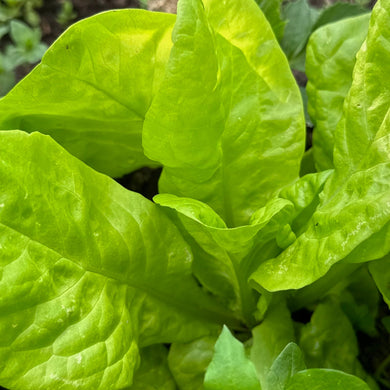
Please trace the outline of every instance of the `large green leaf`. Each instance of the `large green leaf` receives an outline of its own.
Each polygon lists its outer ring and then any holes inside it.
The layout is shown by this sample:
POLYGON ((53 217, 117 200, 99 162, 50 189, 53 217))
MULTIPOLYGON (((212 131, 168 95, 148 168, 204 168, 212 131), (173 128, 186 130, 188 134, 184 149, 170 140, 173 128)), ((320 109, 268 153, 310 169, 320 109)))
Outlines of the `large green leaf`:
POLYGON ((288 248, 279 256, 262 264, 256 272, 256 281, 267 289, 272 291, 303 287, 318 279, 328 271, 332 265, 342 260, 352 262, 362 262, 381 258, 390 251, 390 204, 389 200, 390 182, 390 150, 388 141, 390 136, 389 110, 390 96, 390 52, 389 48, 390 36, 390 0, 383 0, 378 2, 373 11, 367 39, 358 54, 351 88, 345 102, 344 115, 337 129, 334 156, 335 173, 325 186, 321 198, 321 202, 310 221, 307 230, 288 248))
POLYGON ((301 371, 292 377, 285 389, 286 390, 362 390, 370 390, 367 384, 360 379, 351 375, 336 370, 314 369, 307 370, 301 371))
POLYGON ((146 165, 154 164, 144 156, 141 144, 141 132, 145 114, 161 82, 172 44, 170 37, 175 19, 173 15, 154 13, 141 10, 122 10, 100 14, 75 24, 64 33, 47 52, 38 66, 5 97, 0 102, 0 128, 43 132, 50 135, 70 152, 97 170, 112 176, 119 176, 146 165))
POLYGON ((255 210, 261 207, 281 188, 297 179, 304 146, 304 119, 300 95, 285 58, 266 19, 255 3, 250 0, 208 0, 203 3, 199 0, 183 0, 179 5, 177 22, 173 36, 174 44, 163 84, 146 116, 143 138, 143 143, 147 156, 163 164, 164 168, 160 182, 160 191, 203 201, 212 207, 230 227, 246 224, 255 210))
POLYGON ((306 57, 306 73, 308 77, 307 91, 308 97, 308 111, 315 127, 313 135, 313 151, 315 163, 318 170, 333 168, 333 158, 334 134, 338 123, 342 116, 343 103, 352 83, 352 71, 355 64, 355 56, 367 35, 370 14, 361 15, 324 26, 313 33, 307 46, 306 57))
POLYGON ((131 384, 132 372, 138 361, 138 348, 161 342, 185 342, 217 330, 217 324, 231 322, 230 314, 225 315, 197 285, 191 273, 192 253, 177 229, 156 205, 137 194, 126 190, 107 176, 97 173, 66 152, 49 137, 36 133, 29 134, 16 131, 0 132, 0 249, 0 385, 12 388, 32 388, 95 389, 120 388, 131 384))
POLYGON ((204 382, 204 386, 205 390, 261 390, 261 386, 257 377, 255 368, 253 364, 246 355, 244 345, 231 334, 225 325, 215 345, 215 351, 211 362, 207 369, 204 382))

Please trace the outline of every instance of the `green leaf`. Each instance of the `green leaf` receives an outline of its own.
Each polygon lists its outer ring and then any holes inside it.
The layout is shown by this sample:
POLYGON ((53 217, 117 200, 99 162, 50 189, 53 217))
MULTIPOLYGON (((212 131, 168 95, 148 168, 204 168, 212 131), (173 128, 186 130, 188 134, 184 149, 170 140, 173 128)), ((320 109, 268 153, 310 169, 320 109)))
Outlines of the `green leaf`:
MULTIPOLYGON (((362 331, 373 337, 377 336, 376 323, 378 312, 378 307, 380 296, 374 281, 368 271, 368 266, 361 266, 347 278, 340 279, 339 285, 336 285, 331 292, 332 296, 336 293, 341 307, 351 322, 351 323, 355 329, 362 331)), ((367 265, 370 266, 371 262, 367 265)))
MULTIPOLYGON (((293 61, 303 53, 308 39, 319 16, 320 11, 310 6, 307 0, 295 0, 297 1, 289 2, 283 9, 283 14, 284 18, 287 22, 284 35, 282 40, 281 45, 289 61, 293 61)), ((304 71, 304 67, 298 69, 304 71)))
POLYGON ((230 227, 247 224, 253 212, 263 206, 281 188, 297 179, 304 146, 304 120, 300 95, 285 58, 274 36, 271 28, 259 8, 251 0, 205 1, 204 6, 200 0, 183 0, 179 5, 177 22, 173 36, 174 44, 163 84, 146 116, 143 137, 143 144, 148 157, 163 164, 164 168, 160 182, 160 191, 202 201, 212 207, 230 227), (260 172, 252 175, 247 172, 260 172))
POLYGON ((16 18, 17 17, 19 13, 19 9, 17 8, 13 8, 0 4, 0 23, 8 22, 9 21, 16 18))
POLYGON ((162 345, 154 345, 152 346, 141 349, 140 353, 141 357, 141 364, 139 368, 135 373, 133 383, 129 390, 176 390, 176 386, 168 367, 167 358, 168 350, 162 345))
POLYGON ((311 322, 302 328, 299 340, 299 344, 304 354, 306 363, 309 368, 328 368, 337 369, 352 374, 356 374, 356 367, 359 366, 357 359, 359 351, 356 336, 353 327, 348 319, 337 303, 330 301, 318 305, 311 318, 311 322))
POLYGON ((267 389, 267 380, 271 367, 275 360, 289 343, 295 341, 295 333, 289 310, 288 310, 284 301, 277 299, 272 302, 272 304, 263 322, 252 330, 253 336, 253 347, 252 345, 250 356, 255 366, 262 388, 267 389))
POLYGON ((367 34, 370 14, 347 19, 326 26, 319 29, 312 34, 307 47, 306 66, 306 71, 308 78, 307 90, 308 96, 308 109, 315 127, 313 135, 313 153, 316 166, 318 170, 333 168, 333 158, 334 136, 337 125, 342 116, 343 103, 352 83, 352 71, 355 64, 355 57, 367 34))
POLYGON ((300 172, 300 176, 304 176, 311 173, 315 173, 316 171, 313 155, 313 148, 309 148, 305 153, 302 158, 300 172))
POLYGON ((12 20, 10 23, 10 36, 12 40, 16 45, 21 47, 25 47, 29 46, 30 48, 36 46, 40 41, 41 37, 41 33, 40 29, 33 29, 23 22, 18 20, 12 20))
POLYGON ((256 2, 259 6, 270 24, 277 39, 278 39, 279 43, 284 34, 284 30, 286 22, 283 19, 281 13, 282 0, 256 0, 256 2))
POLYGON ((62 35, 47 52, 39 66, 22 81, 4 98, 0 102, 0 129, 21 129, 29 132, 39 131, 50 135, 70 152, 97 170, 112 176, 120 176, 145 165, 155 165, 144 156, 141 144, 141 132, 145 114, 162 79, 171 46, 170 37, 175 19, 174 15, 152 13, 141 10, 122 10, 100 14, 75 24, 62 35))
POLYGON ((178 226, 182 226, 184 235, 189 233, 192 250, 194 254, 193 272, 199 281, 209 290, 220 297, 222 302, 235 312, 237 317, 249 325, 253 322, 253 314, 256 308, 255 298, 247 281, 250 274, 260 261, 270 255, 280 252, 275 240, 289 239, 284 234, 283 228, 291 218, 293 211, 293 206, 291 202, 284 199, 275 199, 271 201, 264 207, 253 214, 251 224, 235 228, 229 229, 215 212, 208 206, 196 200, 185 198, 179 198, 173 195, 161 194, 154 197, 154 201, 162 206, 176 210, 175 216, 179 219, 178 226))
POLYGON ((304 370, 306 367, 301 350, 295 343, 289 343, 275 360, 272 365, 268 374, 267 379, 267 386, 263 389, 276 390, 284 390, 288 381, 293 376, 299 371, 304 370))
POLYGON ((30 64, 34 64, 40 61, 47 49, 47 45, 43 43, 38 43, 33 46, 23 47, 8 45, 6 49, 6 56, 9 57, 14 67, 28 63, 30 64))
POLYGON ((122 388, 131 384, 133 371, 138 362, 138 349, 155 343, 186 342, 218 330, 219 324, 231 322, 231 326, 236 326, 235 321, 205 294, 195 281, 191 272, 192 255, 189 247, 173 224, 156 205, 139 195, 128 191, 111 179, 94 171, 66 152, 49 137, 36 133, 29 134, 17 131, 0 132, 0 231, 1 258, 0 266, 0 385, 11 388, 57 388, 104 389, 108 387, 122 388))
MULTIPOLYGON (((256 300, 248 283, 248 278, 261 262, 276 255, 293 242, 305 227, 313 212, 319 203, 319 194, 332 171, 325 171, 320 173, 308 175, 282 190, 277 198, 272 199, 265 206, 254 213, 249 224, 235 228, 227 228, 223 220, 208 206, 201 202, 187 198, 181 198, 167 194, 161 194, 154 197, 154 202, 177 211, 168 214, 173 218, 178 218, 177 226, 181 226, 184 235, 188 235, 194 255, 193 271, 198 280, 211 292, 220 297, 222 303, 235 312, 237 317, 249 325, 253 324, 253 314, 256 308, 256 300)), ((256 289, 262 294, 265 292, 256 285, 256 289)))
MULTIPOLYGON (((327 7, 328 8, 323 9, 316 22, 314 26, 314 30, 329 23, 333 23, 346 18, 352 18, 359 15, 370 12, 369 11, 368 7, 364 7, 360 4, 349 3, 343 2, 336 2, 327 7)), ((354 39, 352 34, 348 36, 350 39, 354 39)))
POLYGON ((321 196, 321 203, 313 215, 306 231, 279 256, 264 263, 259 268, 257 274, 257 282, 270 291, 301 288, 318 279, 328 271, 332 265, 342 260, 350 262, 362 262, 381 258, 390 251, 390 203, 387 196, 390 186, 389 142, 390 126, 388 113, 390 90, 390 52, 386 43, 390 40, 390 0, 378 1, 373 11, 367 39, 358 54, 351 88, 344 105, 344 115, 336 132, 334 156, 335 173, 327 183, 321 196))
POLYGON ((5 94, 15 85, 16 81, 14 72, 11 70, 6 70, 4 71, 0 71, 0 96, 4 95, 5 94))
POLYGON ((211 361, 213 356, 214 348, 217 337, 206 336, 185 344, 180 344, 176 343, 172 344, 169 352, 168 359, 169 367, 176 382, 181 390, 204 390, 203 383, 206 370, 211 361))
MULTIPOLYGON (((312 215, 320 203, 320 195, 326 182, 332 177, 333 171, 330 170, 312 174, 307 174, 292 185, 288 186, 281 191, 278 197, 281 200, 287 201, 294 206, 288 220, 293 239, 287 240, 282 246, 282 231, 280 231, 278 238, 278 242, 281 249, 285 249, 304 233, 310 223, 312 215)), ((251 282, 261 293, 262 289, 263 266, 258 262, 259 267, 250 277, 251 282)), ((268 254, 272 256, 272 252, 268 254)), ((299 277, 299 275, 294 276, 299 277)))
POLYGON ((351 375, 336 370, 314 369, 308 369, 310 370, 305 370, 298 373, 294 376, 292 378, 284 390, 362 390, 370 390, 367 384, 360 379, 351 375))
POLYGON ((287 200, 293 203, 294 207, 294 212, 292 215, 293 220, 291 225, 294 232, 298 237, 305 230, 306 226, 309 221, 311 216, 316 209, 320 202, 320 195, 327 181, 332 175, 334 172, 331 170, 315 173, 305 175, 293 184, 284 188, 279 194, 279 198, 287 200))
POLYGON ((9 58, 1 53, 0 54, 0 96, 6 94, 15 84, 16 83, 15 76, 13 68, 13 64, 11 63, 9 58))
POLYGON ((341 307, 333 295, 332 300, 328 300, 318 305, 313 314, 310 323, 301 328, 299 340, 299 345, 304 353, 305 361, 310 368, 323 368, 336 369, 357 376, 366 381, 371 381, 373 389, 377 389, 377 385, 367 374, 361 365, 358 359, 359 351, 356 335, 351 322, 341 308, 341 307))
POLYGON ((9 27, 6 25, 4 25, 4 26, 0 24, 0 39, 4 36, 9 32, 9 27))
POLYGON ((368 267, 371 274, 379 290, 382 294, 385 301, 390 309, 390 255, 387 255, 381 259, 374 261, 369 263, 368 267))
POLYGON ((255 368, 253 364, 246 355, 244 347, 242 343, 236 340, 225 325, 216 343, 214 355, 210 364, 207 369, 204 382, 204 386, 205 390, 261 390, 261 386, 257 377, 255 368))

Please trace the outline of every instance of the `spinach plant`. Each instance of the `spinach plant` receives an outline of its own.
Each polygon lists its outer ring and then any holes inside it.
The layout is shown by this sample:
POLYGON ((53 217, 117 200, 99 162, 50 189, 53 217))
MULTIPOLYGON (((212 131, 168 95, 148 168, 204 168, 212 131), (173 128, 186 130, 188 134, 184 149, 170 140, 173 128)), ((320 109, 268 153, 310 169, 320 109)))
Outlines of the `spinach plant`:
POLYGON ((371 14, 333 23, 317 30, 310 39, 307 56, 309 109, 316 127, 313 152, 305 153, 305 122, 300 92, 269 22, 253 0, 180 0, 177 16, 138 10, 125 10, 103 13, 72 25, 49 49, 38 66, 0 101, 0 385, 10 389, 145 389, 220 390, 377 389, 387 381, 382 371, 367 372, 361 363, 357 331, 376 336, 378 307, 383 299, 390 305, 390 167, 388 110, 390 99, 390 0, 380 0, 371 14), (163 168, 154 202, 122 187, 113 179, 145 166, 163 168), (310 311, 311 316, 304 324, 295 318, 297 311, 310 311))

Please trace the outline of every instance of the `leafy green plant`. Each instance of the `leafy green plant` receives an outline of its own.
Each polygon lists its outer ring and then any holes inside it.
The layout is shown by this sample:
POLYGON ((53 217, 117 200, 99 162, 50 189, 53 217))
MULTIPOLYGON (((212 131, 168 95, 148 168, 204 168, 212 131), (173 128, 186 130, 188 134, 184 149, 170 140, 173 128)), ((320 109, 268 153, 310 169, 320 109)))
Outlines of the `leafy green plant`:
POLYGON ((47 48, 47 45, 41 42, 41 33, 40 29, 32 29, 22 22, 21 21, 13 20, 10 24, 10 36, 14 45, 7 46, 5 55, 15 67, 22 64, 33 64, 40 61, 47 48))
POLYGON ((38 26, 40 22, 40 18, 38 13, 37 13, 36 9, 42 7, 43 3, 43 0, 0 0, 0 23, 8 22, 19 17, 21 17, 29 24, 33 26, 38 26))
POLYGON ((300 92, 286 58, 266 17, 253 0, 180 0, 177 16, 135 9, 103 13, 80 22, 69 28, 44 55, 41 63, 0 101, 0 384, 8 388, 220 390, 379 389, 377 382, 385 383, 386 356, 376 372, 367 372, 360 362, 357 331, 377 336, 378 305, 389 302, 390 205, 389 138, 390 0, 379 0, 371 16, 359 16, 320 28, 310 38, 307 55, 309 108, 316 126, 313 151, 305 154, 305 120, 300 92), (122 187, 112 179, 145 166, 163 168, 154 202, 122 187), (311 315, 303 322, 294 317, 303 309, 311 315))
POLYGON ((32 0, 23 1, 21 0, 8 0, 0 3, 0 40, 6 35, 12 43, 4 43, 5 49, 0 55, 0 95, 6 94, 15 84, 15 70, 19 65, 34 64, 39 62, 47 47, 41 40, 41 32, 39 28, 31 28, 25 23, 16 18, 23 15, 24 20, 34 26, 38 25, 40 20, 39 15, 35 12, 35 8, 42 6, 42 1, 32 0))
POLYGON ((67 26, 75 19, 77 15, 75 11, 74 10, 72 1, 68 0, 66 0, 61 4, 61 8, 58 14, 57 19, 58 23, 62 25, 63 26, 67 26))
POLYGON ((292 68, 301 71, 305 72, 305 66, 306 46, 311 35, 317 29, 322 26, 342 19, 351 17, 369 12, 367 5, 368 2, 358 3, 337 2, 322 8, 318 8, 311 6, 307 0, 296 0, 285 4, 282 10, 282 14, 286 22, 284 34, 281 40, 281 45, 286 54, 292 68))

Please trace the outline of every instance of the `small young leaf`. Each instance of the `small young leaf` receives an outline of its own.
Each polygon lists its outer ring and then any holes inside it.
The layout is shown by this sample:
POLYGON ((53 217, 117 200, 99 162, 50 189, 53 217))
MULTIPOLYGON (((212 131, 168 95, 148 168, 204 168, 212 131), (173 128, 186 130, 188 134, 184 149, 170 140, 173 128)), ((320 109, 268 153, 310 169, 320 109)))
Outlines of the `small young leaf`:
POLYGON ((174 343, 171 345, 168 357, 168 361, 169 367, 176 382, 181 390, 203 390, 204 376, 213 356, 214 348, 217 338, 216 336, 207 336, 185 344, 174 343))
POLYGON ((236 340, 225 325, 215 345, 215 351, 211 362, 207 369, 204 382, 204 386, 205 390, 261 390, 260 384, 256 374, 255 368, 253 364, 246 355, 244 347, 242 343, 236 340))
POLYGON ((288 344, 295 341, 295 334, 291 315, 284 301, 277 300, 272 302, 270 307, 263 322, 253 329, 253 344, 251 350, 250 356, 255 366, 262 388, 266 389, 268 375, 274 361, 288 344))
POLYGON ((301 350, 294 342, 289 343, 275 360, 273 363, 267 376, 267 386, 263 386, 263 390, 285 390, 286 385, 292 376, 293 376, 299 371, 306 369, 306 367, 301 350))

